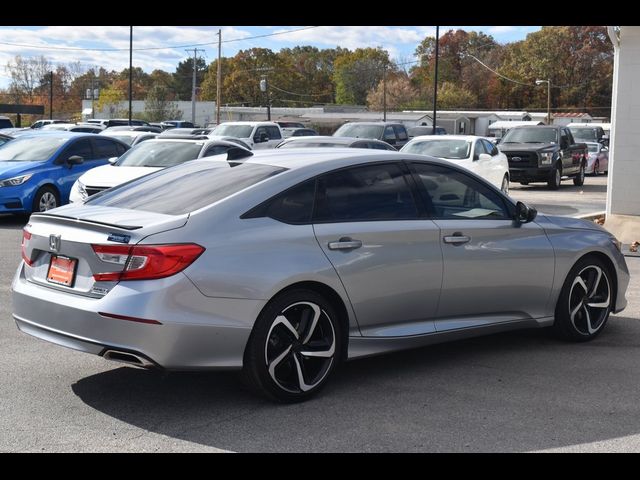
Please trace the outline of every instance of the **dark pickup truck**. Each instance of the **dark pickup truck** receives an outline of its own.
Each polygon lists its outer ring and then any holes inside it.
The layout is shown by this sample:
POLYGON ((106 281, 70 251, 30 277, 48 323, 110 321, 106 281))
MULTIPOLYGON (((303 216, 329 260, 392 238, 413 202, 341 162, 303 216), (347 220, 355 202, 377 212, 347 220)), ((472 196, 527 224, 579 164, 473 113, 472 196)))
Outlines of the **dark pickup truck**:
POLYGON ((499 148, 508 158, 511 180, 526 185, 532 182, 547 182, 549 188, 555 190, 559 188, 563 175, 572 178, 575 186, 583 186, 588 155, 587 145, 583 143, 576 143, 570 130, 562 126, 549 126, 541 125, 516 127, 510 129, 500 142, 499 148))

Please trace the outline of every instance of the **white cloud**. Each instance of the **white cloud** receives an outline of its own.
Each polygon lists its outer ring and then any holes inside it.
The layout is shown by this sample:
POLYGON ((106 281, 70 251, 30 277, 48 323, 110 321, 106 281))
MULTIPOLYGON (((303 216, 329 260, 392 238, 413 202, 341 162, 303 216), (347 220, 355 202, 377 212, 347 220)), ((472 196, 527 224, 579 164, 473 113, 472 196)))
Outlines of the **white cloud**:
POLYGON ((518 29, 514 26, 490 26, 488 30, 490 34, 495 34, 510 33, 515 31, 518 29))

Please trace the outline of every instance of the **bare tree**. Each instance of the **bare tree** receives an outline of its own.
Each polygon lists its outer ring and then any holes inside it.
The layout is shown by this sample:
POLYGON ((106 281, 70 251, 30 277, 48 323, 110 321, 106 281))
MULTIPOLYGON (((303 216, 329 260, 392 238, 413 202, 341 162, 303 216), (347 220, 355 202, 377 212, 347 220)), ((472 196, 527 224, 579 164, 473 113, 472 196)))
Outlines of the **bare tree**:
POLYGON ((17 103, 26 99, 29 103, 33 102, 34 96, 37 92, 38 88, 47 81, 47 74, 52 68, 51 63, 43 56, 26 59, 19 55, 12 60, 8 61, 5 70, 9 75, 11 79, 9 88, 9 92, 17 103))

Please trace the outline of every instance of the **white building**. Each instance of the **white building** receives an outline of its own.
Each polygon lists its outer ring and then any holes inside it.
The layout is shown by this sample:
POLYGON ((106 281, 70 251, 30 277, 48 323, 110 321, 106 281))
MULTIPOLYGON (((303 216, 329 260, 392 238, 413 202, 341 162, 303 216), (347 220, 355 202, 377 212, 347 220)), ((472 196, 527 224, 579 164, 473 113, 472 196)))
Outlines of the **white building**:
POLYGON ((608 178, 608 189, 605 226, 625 244, 640 240, 640 171, 638 160, 638 152, 640 152, 640 137, 637 133, 637 126, 640 122, 640 89, 636 86, 640 85, 640 27, 633 26, 609 27, 608 32, 615 49, 614 60, 611 129, 608 178))
MULTIPOLYGON (((121 118, 124 116, 115 112, 124 111, 128 112, 129 105, 128 101, 121 101, 118 105, 111 108, 107 106, 100 110, 97 109, 97 101, 94 101, 94 106, 97 110, 92 114, 92 100, 82 100, 82 117, 84 121, 91 118, 121 118)), ((203 126, 210 122, 215 122, 216 114, 215 102, 211 101, 197 101, 196 108, 195 123, 203 126)), ((182 112, 181 118, 164 120, 182 120, 191 121, 192 101, 176 101, 175 103, 178 110, 182 112)), ((132 100, 132 118, 139 118, 145 111, 145 100, 132 100)))

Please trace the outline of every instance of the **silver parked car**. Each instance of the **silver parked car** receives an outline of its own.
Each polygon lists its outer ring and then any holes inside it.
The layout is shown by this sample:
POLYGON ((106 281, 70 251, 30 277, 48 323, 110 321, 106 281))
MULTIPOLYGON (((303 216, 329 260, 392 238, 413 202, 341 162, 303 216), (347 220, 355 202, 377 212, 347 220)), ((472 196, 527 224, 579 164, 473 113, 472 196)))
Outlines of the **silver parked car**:
POLYGON ((318 148, 262 151, 243 161, 197 160, 164 169, 96 195, 81 205, 69 205, 31 216, 23 234, 22 261, 12 282, 14 317, 21 331, 54 343, 129 364, 173 370, 210 369, 242 369, 249 384, 270 397, 282 401, 300 401, 314 394, 324 385, 340 361, 517 328, 551 327, 563 338, 575 341, 591 340, 603 330, 610 313, 624 310, 629 274, 617 240, 596 223, 569 218, 536 215, 535 210, 502 194, 499 189, 462 167, 425 156, 386 151, 318 148))

